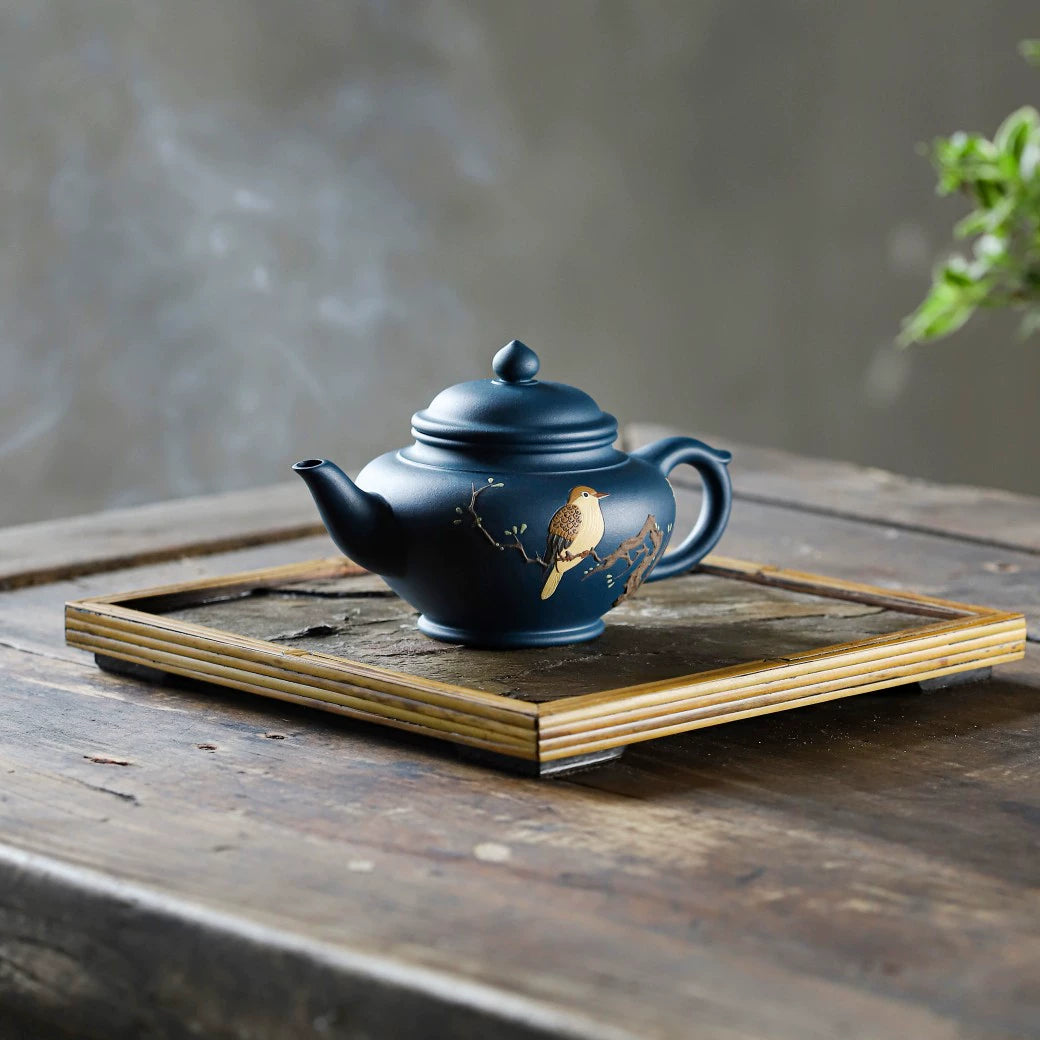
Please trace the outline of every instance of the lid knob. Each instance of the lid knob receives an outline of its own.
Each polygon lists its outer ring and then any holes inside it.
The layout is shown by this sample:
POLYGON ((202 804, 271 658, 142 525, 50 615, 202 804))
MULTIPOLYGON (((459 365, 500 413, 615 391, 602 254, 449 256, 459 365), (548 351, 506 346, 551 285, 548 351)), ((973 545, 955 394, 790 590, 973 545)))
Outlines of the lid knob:
POLYGON ((533 382, 540 366, 539 358, 536 353, 519 340, 514 339, 494 355, 492 365, 496 377, 504 383, 524 383, 533 382))

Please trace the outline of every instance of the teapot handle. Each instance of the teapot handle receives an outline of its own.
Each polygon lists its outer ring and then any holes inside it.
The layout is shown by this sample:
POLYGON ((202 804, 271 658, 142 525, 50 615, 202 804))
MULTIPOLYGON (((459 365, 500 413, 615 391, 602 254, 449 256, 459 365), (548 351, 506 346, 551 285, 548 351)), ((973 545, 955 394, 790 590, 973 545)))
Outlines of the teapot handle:
POLYGON ((662 439, 632 453, 636 457, 659 469, 665 478, 678 465, 685 463, 694 467, 700 475, 703 483, 703 499, 699 517, 693 529, 677 548, 665 554, 652 569, 645 581, 657 581, 684 573, 689 570, 707 554, 719 540, 727 524, 730 512, 732 495, 731 482, 727 466, 733 455, 728 451, 715 449, 696 439, 678 436, 662 439))

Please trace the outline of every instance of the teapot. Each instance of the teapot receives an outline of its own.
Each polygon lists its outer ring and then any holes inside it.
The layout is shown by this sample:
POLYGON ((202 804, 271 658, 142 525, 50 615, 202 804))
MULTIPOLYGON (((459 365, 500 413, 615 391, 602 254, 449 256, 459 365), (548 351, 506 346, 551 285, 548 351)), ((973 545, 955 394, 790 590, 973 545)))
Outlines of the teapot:
POLYGON ((418 629, 434 639, 480 647, 533 647, 592 640, 604 631, 603 615, 635 592, 642 582, 660 580, 687 572, 716 544, 727 524, 731 505, 730 454, 688 437, 667 437, 628 454, 616 448, 617 421, 584 392, 564 384, 538 380, 539 358, 527 345, 513 339, 492 358, 493 378, 451 385, 412 418, 413 444, 370 461, 354 481, 330 461, 310 458, 291 467, 305 480, 329 534, 342 552, 363 567, 382 576, 391 589, 419 611, 418 629), (703 484, 702 508, 692 531, 669 553, 677 507, 667 474, 684 462, 697 469, 703 484))

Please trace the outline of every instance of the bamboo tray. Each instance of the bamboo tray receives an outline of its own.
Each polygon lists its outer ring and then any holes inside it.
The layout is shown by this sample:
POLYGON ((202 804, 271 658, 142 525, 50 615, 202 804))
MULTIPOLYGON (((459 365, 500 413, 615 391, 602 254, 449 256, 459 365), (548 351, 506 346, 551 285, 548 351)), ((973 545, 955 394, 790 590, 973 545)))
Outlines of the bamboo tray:
POLYGON ((931 688, 987 674, 991 667, 1023 657, 1026 633, 1023 615, 867 586, 720 557, 710 557, 694 573, 646 587, 611 613, 603 637, 577 646, 505 651, 475 650, 434 642, 415 631, 415 613, 378 579, 340 557, 66 604, 67 643, 94 652, 99 666, 157 681, 176 675, 309 706, 453 742, 497 764, 544 776, 616 758, 629 743, 909 683, 931 688))

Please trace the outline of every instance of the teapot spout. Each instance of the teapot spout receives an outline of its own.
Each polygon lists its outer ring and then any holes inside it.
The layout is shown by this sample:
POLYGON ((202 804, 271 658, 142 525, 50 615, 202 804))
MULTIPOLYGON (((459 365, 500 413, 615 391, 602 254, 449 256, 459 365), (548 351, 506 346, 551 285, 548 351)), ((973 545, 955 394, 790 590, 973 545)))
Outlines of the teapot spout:
POLYGON ((322 521, 340 551, 366 569, 382 575, 395 574, 403 554, 401 541, 397 536, 397 522, 388 503, 382 497, 362 491, 338 466, 327 460, 307 459, 295 464, 292 468, 306 483, 315 501, 322 521))

